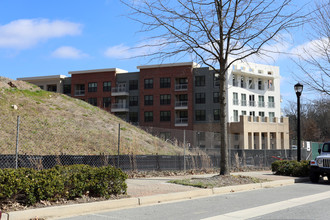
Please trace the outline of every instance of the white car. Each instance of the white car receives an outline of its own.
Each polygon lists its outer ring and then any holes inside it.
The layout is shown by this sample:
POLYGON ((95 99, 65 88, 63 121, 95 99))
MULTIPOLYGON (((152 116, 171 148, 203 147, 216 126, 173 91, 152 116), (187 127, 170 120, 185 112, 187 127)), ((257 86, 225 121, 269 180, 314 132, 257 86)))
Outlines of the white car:
POLYGON ((320 155, 316 157, 316 159, 310 161, 310 178, 311 182, 316 183, 319 181, 320 176, 327 176, 329 181, 330 179, 330 142, 325 142, 322 147, 322 148, 318 150, 318 151, 320 155))

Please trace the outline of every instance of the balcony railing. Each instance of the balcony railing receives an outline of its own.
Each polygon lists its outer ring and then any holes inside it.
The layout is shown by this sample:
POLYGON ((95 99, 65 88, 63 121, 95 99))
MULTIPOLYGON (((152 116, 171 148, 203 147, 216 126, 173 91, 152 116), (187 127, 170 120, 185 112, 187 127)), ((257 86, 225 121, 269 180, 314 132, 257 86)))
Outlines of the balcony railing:
POLYGON ((188 118, 175 118, 175 125, 178 126, 187 126, 188 124, 188 118))
POLYGON ((233 105, 239 105, 239 100, 237 99, 233 99, 233 105))
POLYGON ((255 101, 249 101, 249 106, 253 107, 256 106, 255 103, 255 101))
POLYGON ((125 112, 129 111, 129 107, 128 104, 124 103, 115 103, 111 105, 111 111, 114 112, 125 112))
POLYGON ((239 82, 235 82, 237 81, 233 82, 233 86, 238 87, 240 86, 239 82))
POLYGON ((175 91, 186 91, 188 88, 188 84, 175 84, 175 91))
POLYGON ((113 96, 120 95, 129 95, 129 93, 128 88, 124 87, 114 87, 110 89, 112 90, 111 91, 113 96))
POLYGON ((114 87, 111 89, 112 93, 121 92, 128 92, 128 89, 125 87, 114 87))
POLYGON ((265 107, 265 102, 263 101, 259 101, 258 103, 258 107, 265 107))
POLYGON ((273 102, 268 102, 268 107, 271 108, 275 108, 275 103, 273 102))
POLYGON ((274 91, 274 89, 275 91, 274 86, 272 86, 267 89, 270 91, 274 91))
POLYGON ((245 100, 241 100, 241 106, 246 106, 247 105, 247 101, 245 100))
POLYGON ((85 96, 85 90, 75 90, 75 91, 74 95, 77 96, 85 96))
POLYGON ((188 106, 188 101, 175 101, 175 107, 178 108, 184 108, 188 106))

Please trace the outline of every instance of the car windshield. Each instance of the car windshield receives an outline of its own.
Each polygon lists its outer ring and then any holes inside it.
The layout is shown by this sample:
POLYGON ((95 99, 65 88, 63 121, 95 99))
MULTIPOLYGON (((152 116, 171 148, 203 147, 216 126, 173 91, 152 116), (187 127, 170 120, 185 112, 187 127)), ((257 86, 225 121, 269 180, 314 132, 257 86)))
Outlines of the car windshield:
POLYGON ((323 146, 323 152, 330 152, 330 143, 325 143, 323 146))

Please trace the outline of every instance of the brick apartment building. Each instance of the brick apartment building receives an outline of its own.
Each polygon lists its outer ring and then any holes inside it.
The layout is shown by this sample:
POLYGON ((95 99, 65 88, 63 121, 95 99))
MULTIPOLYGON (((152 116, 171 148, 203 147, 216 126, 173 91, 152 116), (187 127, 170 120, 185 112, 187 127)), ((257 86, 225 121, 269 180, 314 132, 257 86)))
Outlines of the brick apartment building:
MULTIPOLYGON (((129 122, 144 127, 155 127, 160 128, 194 130, 204 132, 211 132, 215 136, 220 129, 219 124, 220 111, 219 106, 219 77, 207 67, 203 68, 193 62, 138 66, 139 72, 129 72, 117 68, 75 71, 68 72, 72 76, 66 78, 55 76, 40 77, 19 78, 19 79, 33 83, 46 89, 50 77, 59 82, 51 85, 58 85, 59 89, 52 87, 53 91, 62 92, 104 109, 129 122)), ((232 136, 231 144, 237 149, 289 149, 288 118, 281 118, 280 103, 280 76, 278 67, 251 63, 236 62, 228 71, 227 78, 227 107, 226 111, 229 124, 228 129, 232 136)), ((208 140, 216 137, 198 139, 198 145, 209 146, 208 140)), ((218 144, 210 147, 219 148, 218 144)))

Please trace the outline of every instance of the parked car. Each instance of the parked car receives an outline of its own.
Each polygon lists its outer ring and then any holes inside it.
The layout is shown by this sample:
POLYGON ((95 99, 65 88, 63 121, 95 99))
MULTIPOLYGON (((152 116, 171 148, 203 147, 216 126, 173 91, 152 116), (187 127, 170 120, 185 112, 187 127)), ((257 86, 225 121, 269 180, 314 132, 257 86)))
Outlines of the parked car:
POLYGON ((318 151, 320 155, 315 158, 315 160, 311 160, 310 163, 310 178, 311 182, 316 183, 319 181, 320 176, 327 176, 329 181, 330 179, 330 140, 329 142, 325 142, 322 147, 323 148, 318 149, 318 151))

